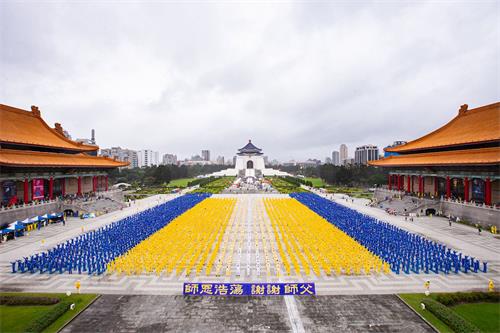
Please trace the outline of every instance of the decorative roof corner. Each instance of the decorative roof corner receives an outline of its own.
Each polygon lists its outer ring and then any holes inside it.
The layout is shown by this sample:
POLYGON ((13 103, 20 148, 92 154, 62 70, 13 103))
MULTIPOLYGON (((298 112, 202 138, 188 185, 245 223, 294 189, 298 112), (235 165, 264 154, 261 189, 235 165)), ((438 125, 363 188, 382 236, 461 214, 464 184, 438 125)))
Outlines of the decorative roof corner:
POLYGON ((59 123, 55 123, 55 125, 54 130, 55 130, 59 133, 63 135, 64 135, 64 132, 61 124, 59 123))
POLYGON ((41 115, 40 111, 38 107, 34 105, 32 105, 31 108, 32 114, 37 117, 41 117, 41 115))
POLYGON ((465 114, 468 110, 468 104, 463 104, 462 106, 461 104, 459 111, 459 115, 461 115, 465 114))

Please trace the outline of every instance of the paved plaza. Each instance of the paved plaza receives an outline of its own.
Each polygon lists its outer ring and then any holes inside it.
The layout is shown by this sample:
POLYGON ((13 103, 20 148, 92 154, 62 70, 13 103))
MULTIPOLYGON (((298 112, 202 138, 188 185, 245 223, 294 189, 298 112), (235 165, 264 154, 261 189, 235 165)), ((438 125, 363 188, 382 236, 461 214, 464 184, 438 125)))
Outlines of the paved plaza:
POLYGON ((63 329, 62 332, 87 332, 91 326, 94 332, 292 332, 427 332, 434 332, 425 322, 394 295, 372 296, 357 295, 351 296, 327 296, 305 297, 289 296, 243 297, 157 296, 131 295, 103 295, 95 303, 63 329))
MULTIPOLYGON (((105 274, 98 276, 91 276, 84 274, 10 274, 10 261, 48 249, 59 243, 82 233, 82 226, 86 232, 158 204, 174 198, 179 195, 162 195, 140 200, 125 209, 89 220, 71 219, 63 227, 61 224, 49 226, 38 231, 32 231, 29 235, 0 245, 0 284, 2 290, 16 291, 63 292, 74 289, 74 284, 77 280, 81 281, 83 292, 106 294, 177 295, 182 293, 182 282, 315 282, 317 295, 364 294, 389 294, 403 292, 422 292, 424 281, 431 280, 431 291, 485 290, 489 279, 493 280, 496 285, 500 284, 499 240, 487 232, 480 235, 471 227, 455 224, 450 228, 445 219, 433 217, 416 218, 414 222, 407 222, 401 217, 389 215, 377 208, 367 207, 365 200, 357 199, 353 202, 344 200, 342 195, 335 195, 332 199, 339 203, 434 240, 467 254, 488 262, 488 273, 430 274, 386 274, 325 276, 325 274, 305 276, 276 274, 275 268, 267 265, 263 258, 271 257, 276 245, 274 238, 269 236, 269 219, 264 210, 262 202, 263 197, 286 197, 286 195, 269 195, 250 194, 246 195, 235 195, 238 201, 223 240, 228 244, 228 249, 219 271, 215 270, 210 276, 190 274, 190 276, 171 274, 130 276, 114 274, 105 274)), ((227 195, 214 195, 215 198, 227 195)))

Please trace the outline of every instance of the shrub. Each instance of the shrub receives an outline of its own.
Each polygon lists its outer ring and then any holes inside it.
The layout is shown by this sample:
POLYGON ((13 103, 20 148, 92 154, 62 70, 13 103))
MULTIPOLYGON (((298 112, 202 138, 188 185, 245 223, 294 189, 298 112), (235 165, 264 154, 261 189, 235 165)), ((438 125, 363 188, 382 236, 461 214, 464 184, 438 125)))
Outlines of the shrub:
POLYGON ((458 333, 466 333, 479 332, 479 329, 469 322, 460 316, 451 309, 440 303, 430 298, 427 298, 422 300, 426 307, 426 309, 447 325, 454 331, 458 333))
POLYGON ((459 292, 455 293, 443 293, 437 295, 436 300, 446 306, 451 306, 462 303, 488 302, 500 302, 500 292, 459 292))
POLYGON ((56 304, 60 301, 58 298, 48 297, 23 296, 22 296, 12 295, 14 296, 0 296, 0 305, 15 306, 22 306, 43 305, 52 305, 56 304))
POLYGON ((50 311, 49 311, 42 316, 32 321, 26 330, 28 332, 35 332, 33 333, 41 332, 49 326, 65 313, 70 307, 71 303, 72 302, 64 301, 58 304, 50 311))

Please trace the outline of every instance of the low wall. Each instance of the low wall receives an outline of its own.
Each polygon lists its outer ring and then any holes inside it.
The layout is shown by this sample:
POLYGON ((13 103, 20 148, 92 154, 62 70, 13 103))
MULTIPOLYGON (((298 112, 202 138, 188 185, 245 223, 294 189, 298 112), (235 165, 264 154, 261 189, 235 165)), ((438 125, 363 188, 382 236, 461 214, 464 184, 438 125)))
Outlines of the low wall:
POLYGON ((0 211, 0 225, 7 223, 11 223, 18 220, 22 220, 36 216, 45 214, 51 212, 61 212, 61 202, 52 202, 50 203, 42 204, 30 206, 4 210, 0 211))
MULTIPOLYGON (((500 228, 500 210, 475 206, 452 202, 426 199, 418 199, 422 204, 418 210, 422 210, 424 212, 429 208, 434 209, 437 211, 442 211, 444 215, 448 216, 449 215, 460 218, 461 220, 465 220, 474 224, 479 224, 485 227, 492 225, 494 225, 500 228)), ((397 192, 393 191, 392 192, 385 189, 377 189, 374 194, 374 197, 379 201, 383 200, 387 197, 391 197, 393 195, 397 195, 397 192)))
POLYGON ((500 210, 466 205, 450 202, 441 202, 442 211, 447 215, 458 216, 463 220, 466 220, 470 222, 481 224, 484 228, 490 225, 494 225, 500 228, 500 210))

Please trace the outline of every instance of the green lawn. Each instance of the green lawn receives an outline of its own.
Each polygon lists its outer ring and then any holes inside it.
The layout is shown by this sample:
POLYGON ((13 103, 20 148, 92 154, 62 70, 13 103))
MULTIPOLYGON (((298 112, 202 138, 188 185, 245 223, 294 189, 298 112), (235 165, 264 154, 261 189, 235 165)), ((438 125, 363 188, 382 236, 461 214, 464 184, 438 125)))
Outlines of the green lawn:
POLYGON ((235 179, 235 177, 225 176, 227 177, 223 177, 217 178, 210 182, 204 185, 200 186, 200 188, 191 193, 195 193, 199 192, 217 194, 222 192, 225 189, 232 185, 235 179))
POLYGON ((500 332, 500 303, 469 303, 467 304, 462 304, 451 307, 458 314, 472 323, 482 331, 480 332, 500 332))
POLYGON ((281 193, 288 194, 296 192, 308 192, 308 191, 287 181, 283 178, 277 177, 268 177, 270 178, 266 178, 271 182, 272 187, 274 188, 281 193))
MULTIPOLYGON (((39 318, 56 306, 57 305, 39 306, 10 306, 0 305, 0 332, 5 333, 25 332, 27 327, 31 324, 32 320, 39 318)), ((69 297, 64 294, 54 293, 0 293, 1 296, 11 295, 34 296, 56 297, 65 300, 75 303, 75 309, 66 312, 47 328, 43 332, 56 332, 80 312, 98 296, 94 294, 73 294, 69 297)))
POLYGON ((183 188, 187 187, 188 182, 195 180, 197 178, 183 178, 179 179, 176 179, 169 182, 168 187, 179 187, 183 188))
POLYGON ((324 186, 324 183, 322 179, 321 178, 307 177, 303 179, 312 183, 313 187, 319 188, 324 186))
MULTIPOLYGON (((494 333, 500 332, 500 303, 486 303, 465 303, 450 307, 454 311, 459 315, 477 327, 483 332, 494 333)), ((418 313, 423 317, 442 333, 447 332, 453 332, 449 327, 428 311, 422 310, 420 304, 422 299, 427 297, 423 294, 399 294, 399 297, 405 301, 409 305, 418 313)), ((437 294, 435 293, 428 296, 435 300, 436 300, 437 294)))
POLYGON ((337 193, 346 194, 352 197, 357 198, 361 198, 370 199, 373 197, 373 193, 367 191, 361 188, 354 187, 332 186, 330 185, 326 187, 327 192, 332 193, 337 193))
POLYGON ((424 294, 399 294, 399 297, 402 299, 410 306, 419 314, 435 327, 439 332, 444 333, 453 333, 453 331, 445 324, 438 319, 438 318, 428 311, 422 310, 420 304, 422 299, 426 297, 424 294))

